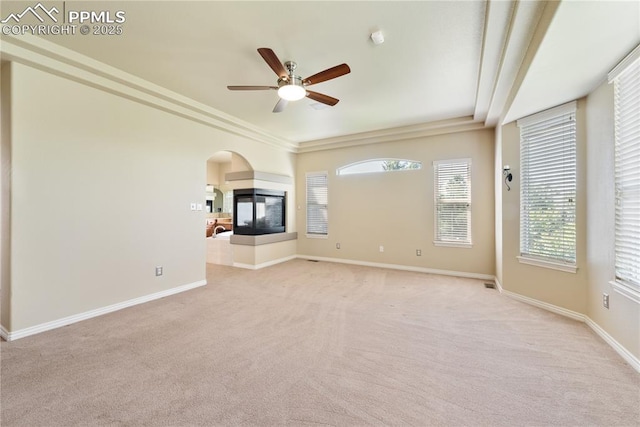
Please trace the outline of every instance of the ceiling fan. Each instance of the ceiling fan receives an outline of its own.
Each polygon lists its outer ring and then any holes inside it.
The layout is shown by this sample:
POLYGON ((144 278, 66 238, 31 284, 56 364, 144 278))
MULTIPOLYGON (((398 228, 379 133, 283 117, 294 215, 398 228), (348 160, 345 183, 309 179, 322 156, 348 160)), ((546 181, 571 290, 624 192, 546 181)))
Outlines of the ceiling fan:
POLYGON ((306 87, 315 84, 336 78, 347 74, 351 71, 348 65, 344 63, 320 72, 304 79, 294 73, 297 66, 296 62, 288 61, 283 64, 272 50, 268 48, 258 48, 258 52, 269 66, 278 76, 277 86, 226 86, 230 90, 277 90, 280 99, 272 111, 276 113, 283 111, 289 101, 295 101, 307 97, 318 102, 331 106, 336 105, 340 100, 327 95, 307 90, 306 87))

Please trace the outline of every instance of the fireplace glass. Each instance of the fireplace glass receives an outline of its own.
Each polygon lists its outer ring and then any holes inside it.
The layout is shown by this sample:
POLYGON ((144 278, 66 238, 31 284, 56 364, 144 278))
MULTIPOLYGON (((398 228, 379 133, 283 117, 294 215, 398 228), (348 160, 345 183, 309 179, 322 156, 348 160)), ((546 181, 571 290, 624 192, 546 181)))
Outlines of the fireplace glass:
POLYGON ((241 235, 257 235, 277 233, 285 232, 286 193, 283 191, 260 189, 240 189, 234 191, 234 233, 241 235))

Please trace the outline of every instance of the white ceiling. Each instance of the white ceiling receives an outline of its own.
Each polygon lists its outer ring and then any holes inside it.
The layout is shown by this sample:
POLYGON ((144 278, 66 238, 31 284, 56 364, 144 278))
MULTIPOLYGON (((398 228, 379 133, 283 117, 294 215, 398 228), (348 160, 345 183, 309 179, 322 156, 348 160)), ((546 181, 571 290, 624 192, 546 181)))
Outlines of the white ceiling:
POLYGON ((585 96, 606 79, 606 74, 627 54, 640 43, 640 1, 564 1, 559 7, 522 84, 506 117, 506 122, 585 96))
POLYGON ((473 120, 493 126, 502 115, 511 120, 587 94, 606 76, 606 72, 640 41, 640 1, 567 1, 551 3, 524 1, 475 1, 351 2, 217 2, 72 2, 75 9, 126 11, 123 36, 51 37, 47 39, 205 104, 250 123, 281 139, 301 143, 396 127, 412 126, 446 120, 473 120), (351 74, 309 88, 340 99, 335 107, 315 110, 310 99, 290 103, 284 112, 277 114, 271 112, 278 99, 275 91, 229 92, 226 85, 275 85, 277 77, 255 50, 260 47, 272 48, 282 61, 291 60, 298 62, 298 73, 305 77, 345 61, 351 68, 351 74), (383 30, 386 42, 376 47, 368 37, 373 30, 383 30))

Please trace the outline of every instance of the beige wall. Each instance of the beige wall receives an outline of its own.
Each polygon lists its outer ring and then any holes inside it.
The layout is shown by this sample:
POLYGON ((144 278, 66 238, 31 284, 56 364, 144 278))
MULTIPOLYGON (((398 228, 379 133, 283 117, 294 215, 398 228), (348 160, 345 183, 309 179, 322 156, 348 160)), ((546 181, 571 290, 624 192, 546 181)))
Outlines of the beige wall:
POLYGON ((207 171, 206 184, 208 185, 219 186, 220 182, 220 163, 213 161, 207 161, 207 171))
POLYGON ((0 124, 1 128, 0 153, 0 324, 6 328, 11 328, 10 307, 11 284, 10 261, 11 236, 10 232, 11 214, 10 194, 11 188, 11 116, 10 112, 11 100, 11 63, 2 63, 0 75, 0 124))
POLYGON ((614 291, 609 283, 614 278, 615 194, 614 167, 614 136, 613 85, 604 83, 588 96, 586 112, 587 124, 587 252, 587 266, 589 270, 587 292, 587 315, 634 355, 640 359, 640 305, 614 291), (610 309, 604 308, 602 304, 602 293, 610 294, 610 309))
MULTIPOLYGON (((254 170, 251 165, 245 158, 240 155, 236 153, 232 153, 231 161, 231 165, 229 165, 229 169, 225 173, 230 172, 249 171, 254 170)), ((221 183, 224 183, 224 175, 221 175, 221 183)))
MULTIPOLYGON (((233 162, 223 162, 207 161, 207 184, 216 186, 216 188, 220 189, 225 187, 225 177, 227 173, 238 171, 233 169, 233 162)), ((245 170, 247 169, 239 169, 239 171, 245 170)))
POLYGON ((298 232, 298 253, 304 255, 470 273, 493 275, 495 267, 494 226, 494 130, 488 129, 418 139, 298 154, 297 168, 298 232), (434 246, 433 160, 472 158, 472 233, 473 245, 471 249, 434 246), (328 239, 306 238, 305 173, 328 170, 329 188, 328 239), (421 170, 345 176, 336 176, 338 167, 362 160, 387 157, 402 158, 424 162, 421 170), (422 256, 416 256, 416 249, 422 249, 422 256), (384 253, 379 252, 379 245, 384 245, 384 253), (336 243, 340 243, 342 249, 336 249, 336 243))
POLYGON ((282 260, 296 255, 297 240, 289 240, 280 242, 256 246, 232 244, 233 252, 233 260, 234 264, 239 264, 263 267, 261 264, 267 264, 273 262, 278 262, 282 260))
POLYGON ((583 99, 578 102, 576 115, 577 119, 577 197, 576 210, 577 244, 577 270, 576 274, 520 263, 517 258, 519 254, 520 188, 520 138, 519 129, 514 121, 502 127, 502 163, 510 165, 514 176, 511 186, 512 190, 508 192, 504 186, 502 192, 502 249, 503 253, 502 284, 504 289, 557 306, 580 313, 586 313, 586 286, 587 274, 586 251, 586 147, 586 101, 583 99))
POLYGON ((256 246, 255 255, 255 263, 258 265, 287 258, 288 257, 295 256, 297 252, 297 240, 290 240, 272 244, 256 246))
POLYGON ((207 159, 217 151, 226 150, 241 153, 257 170, 293 176, 294 155, 112 94, 19 64, 13 64, 12 129, 14 137, 12 141, 12 293, 10 319, 2 324, 14 331, 205 279, 204 211, 190 211, 190 202, 203 202, 207 159), (164 275, 158 278, 153 275, 156 264, 164 266, 164 275))

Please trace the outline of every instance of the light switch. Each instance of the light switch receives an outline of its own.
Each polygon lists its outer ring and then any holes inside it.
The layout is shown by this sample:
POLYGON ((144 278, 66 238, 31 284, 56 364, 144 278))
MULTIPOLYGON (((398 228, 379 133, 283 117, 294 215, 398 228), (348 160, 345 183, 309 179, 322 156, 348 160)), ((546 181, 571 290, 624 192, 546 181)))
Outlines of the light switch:
POLYGON ((203 209, 203 204, 199 203, 197 205, 197 211, 202 211, 203 209))
POLYGON ((190 206, 191 211, 195 211, 196 209, 196 203, 191 203, 190 206))

